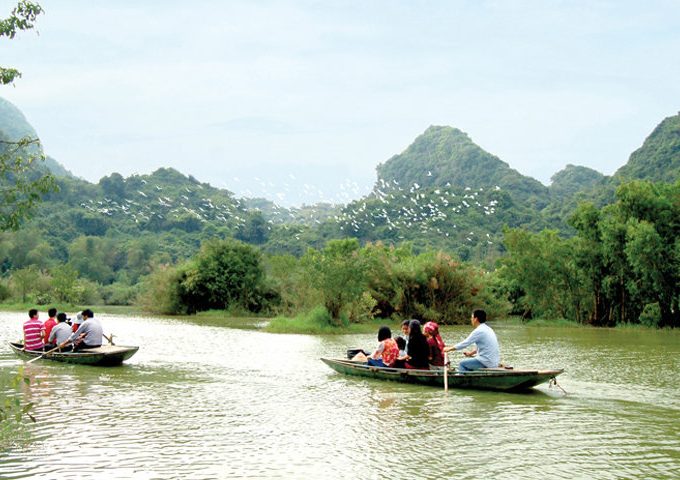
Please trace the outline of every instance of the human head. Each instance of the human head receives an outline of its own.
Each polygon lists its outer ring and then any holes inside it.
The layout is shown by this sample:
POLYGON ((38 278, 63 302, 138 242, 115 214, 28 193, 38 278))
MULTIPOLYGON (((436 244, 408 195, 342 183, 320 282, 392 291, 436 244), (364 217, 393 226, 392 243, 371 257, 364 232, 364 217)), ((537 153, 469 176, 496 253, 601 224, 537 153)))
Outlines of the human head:
POLYGON ((434 337, 439 334, 438 325, 437 323, 433 322, 427 322, 423 327, 423 332, 427 335, 434 337))
POLYGON ((57 321, 61 323, 61 322, 65 322, 67 319, 67 317, 65 313, 62 312, 57 315, 57 321))
POLYGON ((397 336, 396 338, 395 336, 395 341, 400 351, 401 350, 405 350, 406 348, 406 341, 403 337, 399 336, 397 336))
POLYGON ((409 339, 412 339, 419 336, 422 336, 421 325, 419 321, 417 320, 411 320, 409 324, 409 339))
POLYGON ((51 318, 55 317, 57 314, 57 309, 55 308, 50 308, 48 311, 48 316, 51 318))
POLYGON ((90 309, 86 309, 82 311, 82 314, 83 320, 87 319, 95 317, 94 316, 94 314, 92 310, 90 309))
POLYGON ((28 315, 30 318, 34 318, 38 316, 38 310, 36 309, 31 309, 28 311, 28 315))
POLYGON ((382 326, 379 328, 378 337, 378 341, 382 341, 391 338, 392 334, 390 328, 386 326, 382 326))
POLYGON ((401 327, 402 333, 407 334, 408 334, 408 330, 410 322, 411 321, 407 319, 402 322, 401 327))
POLYGON ((473 311, 471 318, 471 323, 474 324, 476 320, 479 324, 487 322, 486 321, 486 314, 485 310, 477 309, 473 311))

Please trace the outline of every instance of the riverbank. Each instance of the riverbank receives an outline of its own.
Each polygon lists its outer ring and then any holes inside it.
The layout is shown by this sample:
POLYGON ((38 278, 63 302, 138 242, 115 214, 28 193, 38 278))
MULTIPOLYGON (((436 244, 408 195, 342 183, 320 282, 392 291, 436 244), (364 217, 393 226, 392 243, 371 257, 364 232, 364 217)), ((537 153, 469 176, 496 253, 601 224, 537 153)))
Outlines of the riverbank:
POLYGON ((79 305, 61 304, 57 303, 46 305, 37 305, 33 303, 0 303, 0 311, 19 312, 27 312, 34 307, 41 313, 45 312, 53 306, 61 311, 65 312, 70 316, 86 308, 90 308, 97 314, 108 314, 138 316, 148 316, 150 313, 143 311, 139 306, 115 305, 79 305))
MULTIPOLYGON (((221 310, 212 310, 190 315, 160 315, 143 310, 140 306, 108 305, 56 305, 71 316, 85 308, 91 308, 96 314, 117 315, 136 317, 155 317, 181 319, 191 324, 246 329, 261 329, 269 333, 288 334, 329 335, 358 334, 375 332, 382 324, 397 328, 400 322, 389 318, 384 319, 378 318, 360 323, 345 322, 339 325, 333 325, 326 319, 320 318, 318 313, 314 311, 294 317, 279 316, 275 317, 255 316, 246 312, 238 313, 221 310)), ((505 326, 579 328, 607 329, 609 327, 596 327, 564 319, 545 319, 541 318, 527 320, 515 316, 488 320, 490 325, 505 326)), ((17 312, 26 312, 32 308, 37 308, 42 316, 51 305, 39 306, 27 303, 0 303, 0 311, 17 312)), ((634 329, 656 331, 656 328, 639 324, 621 324, 609 328, 618 329, 634 329)))

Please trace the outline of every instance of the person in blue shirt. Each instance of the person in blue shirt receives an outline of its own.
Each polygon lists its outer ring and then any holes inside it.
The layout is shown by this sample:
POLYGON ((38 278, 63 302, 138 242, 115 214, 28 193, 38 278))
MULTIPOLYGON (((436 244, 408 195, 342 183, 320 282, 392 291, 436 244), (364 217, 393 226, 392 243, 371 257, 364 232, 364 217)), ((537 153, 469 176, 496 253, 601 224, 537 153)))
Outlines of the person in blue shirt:
POLYGON ((474 310, 471 316, 471 325, 475 327, 472 333, 464 340, 453 346, 447 347, 443 350, 446 352, 461 350, 475 343, 476 348, 469 352, 463 352, 467 358, 463 360, 459 363, 458 371, 462 373, 477 370, 483 368, 493 368, 498 367, 500 360, 500 353, 498 341, 494 331, 486 324, 486 312, 483 310, 474 310))

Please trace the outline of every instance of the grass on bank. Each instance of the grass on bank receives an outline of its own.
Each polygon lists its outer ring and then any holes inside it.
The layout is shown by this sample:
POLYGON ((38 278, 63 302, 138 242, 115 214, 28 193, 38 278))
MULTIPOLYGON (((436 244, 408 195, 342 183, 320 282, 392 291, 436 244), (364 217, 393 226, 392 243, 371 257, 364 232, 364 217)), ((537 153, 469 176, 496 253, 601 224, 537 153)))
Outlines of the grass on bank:
POLYGON ((549 319, 539 318, 526 320, 516 316, 514 317, 506 317, 494 320, 489 320, 489 324, 497 324, 507 326, 520 326, 543 327, 569 327, 576 328, 587 327, 590 325, 585 325, 571 320, 563 319, 549 319))
POLYGON ((127 305, 76 305, 56 303, 45 305, 37 305, 34 303, 27 303, 16 302, 12 303, 0 303, 0 310, 11 312, 26 312, 35 307, 40 313, 47 312, 48 308, 55 307, 60 311, 64 311, 69 315, 75 315, 75 313, 81 311, 86 308, 92 309, 95 313, 138 316, 141 315, 148 315, 148 313, 143 311, 140 307, 127 305))
POLYGON ((376 319, 363 323, 351 323, 345 318, 343 318, 340 325, 335 324, 331 319, 330 315, 324 307, 320 306, 308 312, 293 318, 279 316, 270 320, 268 324, 264 327, 264 331, 271 333, 302 334, 339 334, 368 333, 377 331, 380 325, 388 323, 392 323, 392 321, 383 319, 376 319))

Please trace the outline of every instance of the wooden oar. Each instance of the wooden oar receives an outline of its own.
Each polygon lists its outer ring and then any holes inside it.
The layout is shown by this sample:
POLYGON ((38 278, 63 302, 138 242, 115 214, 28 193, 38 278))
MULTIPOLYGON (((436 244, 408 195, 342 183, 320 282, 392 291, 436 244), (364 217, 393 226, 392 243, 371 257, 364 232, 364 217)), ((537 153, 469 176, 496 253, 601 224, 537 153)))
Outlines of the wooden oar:
POLYGON ((43 357, 48 354, 60 349, 61 347, 62 346, 58 346, 54 348, 46 352, 45 352, 39 356, 32 359, 25 363, 29 364, 43 357))
POLYGON ((448 361, 446 352, 444 352, 444 388, 446 393, 448 390, 448 382, 447 363, 448 361))

